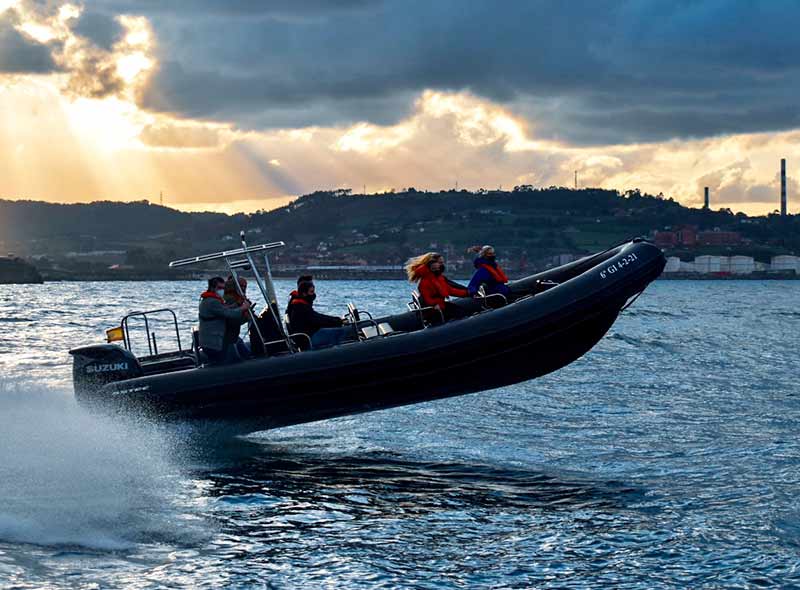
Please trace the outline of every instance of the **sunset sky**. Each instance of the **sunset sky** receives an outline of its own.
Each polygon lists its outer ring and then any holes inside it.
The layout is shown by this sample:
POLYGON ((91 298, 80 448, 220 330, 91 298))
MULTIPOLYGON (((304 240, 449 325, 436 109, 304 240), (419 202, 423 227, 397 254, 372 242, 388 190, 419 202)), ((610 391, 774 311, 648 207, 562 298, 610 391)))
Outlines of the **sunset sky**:
POLYGON ((97 0, 76 3, 53 0, 0 0, 0 198, 25 198, 63 202, 151 199, 181 209, 234 211, 273 208, 298 195, 320 189, 346 187, 373 192, 412 186, 422 189, 571 185, 577 169, 580 185, 659 192, 694 207, 701 203, 703 185, 712 188, 712 205, 757 214, 778 209, 780 157, 788 158, 790 212, 800 212, 800 34, 800 4, 795 0, 761 2, 725 0, 418 1, 346 0, 97 0))

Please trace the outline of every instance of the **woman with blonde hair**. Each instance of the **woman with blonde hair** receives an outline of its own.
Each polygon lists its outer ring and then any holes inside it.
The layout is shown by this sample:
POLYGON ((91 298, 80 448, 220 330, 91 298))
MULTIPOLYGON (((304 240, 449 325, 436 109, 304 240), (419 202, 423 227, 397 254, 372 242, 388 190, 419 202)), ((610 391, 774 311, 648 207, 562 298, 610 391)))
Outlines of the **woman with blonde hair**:
POLYGON ((466 288, 450 281, 444 275, 444 258, 440 253, 429 252, 408 260, 405 267, 409 282, 418 283, 418 288, 422 302, 425 306, 438 307, 443 313, 446 320, 463 317, 466 315, 462 309, 447 300, 448 297, 467 297, 469 294, 466 288))

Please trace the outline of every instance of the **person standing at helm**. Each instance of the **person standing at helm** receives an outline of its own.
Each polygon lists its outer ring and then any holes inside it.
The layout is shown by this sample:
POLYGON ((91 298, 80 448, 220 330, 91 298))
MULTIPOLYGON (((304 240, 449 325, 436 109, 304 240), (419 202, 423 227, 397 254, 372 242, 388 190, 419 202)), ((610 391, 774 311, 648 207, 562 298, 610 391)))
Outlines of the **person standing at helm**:
POLYGON ((214 277, 208 281, 208 289, 201 294, 199 306, 199 344, 203 351, 208 357, 210 364, 219 364, 235 362, 239 359, 234 343, 225 343, 226 326, 228 321, 241 321, 246 315, 250 304, 246 300, 236 307, 227 307, 224 302, 224 294, 225 280, 220 277, 214 277))
POLYGON ((468 290, 471 296, 477 296, 481 286, 484 286, 485 295, 500 294, 508 298, 511 292, 507 284, 509 279, 496 261, 496 254, 494 248, 490 245, 483 245, 485 246, 471 248, 470 251, 477 252, 478 256, 474 261, 475 272, 468 286, 468 290))
POLYGON ((465 297, 469 296, 468 290, 462 286, 447 279, 444 275, 444 259, 442 255, 434 252, 430 252, 408 260, 405 267, 409 282, 417 282, 421 299, 425 306, 437 307, 443 312, 445 320, 464 317, 466 313, 458 306, 447 300, 451 297, 465 297))
MULTIPOLYGON (((231 344, 235 346, 237 353, 241 359, 248 359, 251 355, 250 348, 248 344, 244 342, 240 336, 241 329, 241 325, 248 323, 250 314, 246 314, 239 318, 226 320, 226 329, 224 339, 224 346, 231 344)), ((229 276, 225 283, 224 292, 224 303, 227 307, 236 309, 240 307, 242 303, 246 301, 249 305, 253 304, 246 298, 247 284, 245 277, 238 277, 239 290, 233 276, 229 276)))

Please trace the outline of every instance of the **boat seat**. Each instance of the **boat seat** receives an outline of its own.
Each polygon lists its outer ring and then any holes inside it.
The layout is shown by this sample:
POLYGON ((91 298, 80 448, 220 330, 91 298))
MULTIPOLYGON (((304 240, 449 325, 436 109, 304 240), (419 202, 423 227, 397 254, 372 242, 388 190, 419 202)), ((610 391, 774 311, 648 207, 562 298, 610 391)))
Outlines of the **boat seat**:
POLYGON ((382 322, 374 325, 366 325, 359 328, 361 333, 365 339, 368 339, 381 336, 386 336, 395 332, 394 330, 388 322, 382 322))
POLYGON ((410 311, 414 311, 420 323, 426 328, 435 325, 439 325, 445 323, 444 314, 440 308, 433 306, 424 306, 420 295, 418 291, 412 290, 412 301, 407 304, 410 311))
POLYGON ((162 355, 161 358, 150 357, 142 359, 141 366, 142 370, 145 375, 150 375, 164 373, 184 369, 195 368, 198 366, 197 357, 192 353, 186 351, 179 354, 162 355))
POLYGON ((387 322, 379 322, 374 319, 370 312, 358 309, 350 301, 347 305, 349 320, 349 325, 353 327, 359 341, 394 333, 394 328, 387 322))

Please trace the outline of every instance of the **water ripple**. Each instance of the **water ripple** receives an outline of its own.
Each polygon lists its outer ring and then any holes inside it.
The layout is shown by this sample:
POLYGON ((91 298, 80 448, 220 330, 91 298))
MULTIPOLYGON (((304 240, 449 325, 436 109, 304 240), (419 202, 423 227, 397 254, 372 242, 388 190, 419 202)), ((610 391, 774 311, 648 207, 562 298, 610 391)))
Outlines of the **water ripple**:
MULTIPOLYGON (((657 282, 617 321, 608 336, 578 362, 544 378, 495 391, 236 438, 228 432, 199 428, 160 429, 87 415, 71 401, 69 348, 98 340, 132 308, 174 306, 180 310, 186 344, 202 282, 154 283, 131 303, 124 283, 24 285, 0 306, 0 322, 7 324, 0 350, 0 587, 39 588, 287 587, 404 588, 735 588, 800 586, 800 468, 800 390, 798 386, 800 284, 793 282, 657 282)), ((409 287, 403 282, 332 282, 319 283, 319 308, 338 314, 351 299, 377 314, 404 308, 409 287)), ((292 282, 282 281, 278 291, 289 292, 292 282)))

